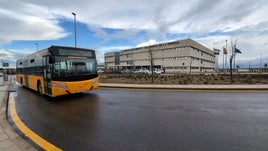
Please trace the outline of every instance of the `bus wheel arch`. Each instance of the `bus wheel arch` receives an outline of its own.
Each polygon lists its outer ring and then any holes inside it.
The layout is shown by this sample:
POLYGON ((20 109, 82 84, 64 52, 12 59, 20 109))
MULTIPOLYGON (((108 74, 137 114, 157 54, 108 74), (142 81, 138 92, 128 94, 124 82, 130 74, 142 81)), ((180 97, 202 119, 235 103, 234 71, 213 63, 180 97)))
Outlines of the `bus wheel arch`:
POLYGON ((39 95, 43 95, 42 86, 40 79, 39 81, 38 79, 37 84, 37 90, 39 94, 39 95))
POLYGON ((23 79, 24 78, 20 77, 20 82, 22 86, 23 84, 23 79))

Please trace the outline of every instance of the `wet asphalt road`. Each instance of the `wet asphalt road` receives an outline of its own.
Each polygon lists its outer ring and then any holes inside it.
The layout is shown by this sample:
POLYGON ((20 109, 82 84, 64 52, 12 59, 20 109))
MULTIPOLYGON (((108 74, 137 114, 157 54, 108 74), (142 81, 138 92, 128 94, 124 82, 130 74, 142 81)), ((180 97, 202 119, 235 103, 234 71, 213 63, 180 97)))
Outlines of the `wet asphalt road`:
POLYGON ((223 151, 230 150, 268 150, 268 93, 244 93, 188 92, 157 91, 139 90, 100 89, 83 95, 76 95, 51 99, 39 96, 33 91, 20 87, 17 88, 16 106, 19 116, 28 127, 51 143, 64 150, 68 150, 119 151, 143 151, 151 150, 155 151, 180 150, 202 151, 213 150, 223 151))

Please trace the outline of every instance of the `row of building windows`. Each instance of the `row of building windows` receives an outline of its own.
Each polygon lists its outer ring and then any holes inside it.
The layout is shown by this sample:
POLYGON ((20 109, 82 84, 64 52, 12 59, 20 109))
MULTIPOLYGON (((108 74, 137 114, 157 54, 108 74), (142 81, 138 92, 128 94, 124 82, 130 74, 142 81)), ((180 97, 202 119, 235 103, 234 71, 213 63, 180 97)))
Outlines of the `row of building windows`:
POLYGON ((170 70, 184 70, 188 68, 184 66, 179 66, 177 67, 165 67, 165 69, 170 70))
POLYGON ((114 58, 116 56, 105 56, 106 59, 110 58, 114 58))
MULTIPOLYGON (((195 61, 193 60, 200 61, 201 59, 201 63, 205 62, 210 63, 215 63, 212 61, 206 60, 195 57, 182 56, 180 57, 170 57, 160 59, 163 61, 178 60, 190 60, 195 61)), ((127 62, 127 64, 133 64, 133 61, 135 60, 130 60, 126 61, 120 61, 123 62, 127 62)), ((136 61, 141 61, 141 60, 145 61, 149 61, 149 59, 136 59, 136 61)))
MULTIPOLYGON (((189 48, 191 47, 184 46, 182 47, 170 48, 157 50, 153 50, 152 52, 157 51, 168 52, 172 52, 178 50, 186 50, 184 49, 189 48)), ((131 53, 131 54, 121 54, 121 56, 125 56, 124 55, 128 58, 129 57, 133 57, 131 56, 135 53, 131 53)), ((145 53, 145 51, 143 52, 136 52, 139 53, 145 53)), ((122 52, 124 53, 124 51, 122 52)))
MULTIPOLYGON (((163 61, 172 60, 186 60, 195 58, 196 57, 191 57, 181 56, 179 57, 172 57, 162 58, 163 61)), ((196 59, 200 60, 197 58, 196 58, 196 59)))
POLYGON ((175 42, 171 42, 159 44, 155 45, 147 46, 140 48, 141 47, 137 48, 134 48, 126 50, 123 50, 123 52, 127 52, 137 50, 144 49, 153 48, 160 47, 164 47, 168 45, 178 44, 181 42, 177 41, 173 41, 175 42))
MULTIPOLYGON (((171 66, 169 67, 165 67, 165 69, 170 70, 185 70, 190 67, 182 66, 173 67, 175 66, 171 66)), ((212 69, 214 68, 202 67, 191 67, 191 69, 196 70, 201 70, 199 69, 207 70, 212 69)))
MULTIPOLYGON (((170 70, 185 70, 189 67, 181 66, 177 66, 179 67, 165 67, 165 69, 170 70)), ((201 68, 197 67, 191 67, 191 69, 195 70, 199 70, 201 68)))
POLYGON ((188 47, 184 46, 182 47, 170 48, 166 49, 162 49, 162 52, 170 52, 178 50, 183 50, 187 48, 188 47))
POLYGON ((133 54, 128 54, 127 53, 126 58, 132 58, 133 56, 133 54))
POLYGON ((113 61, 107 61, 104 63, 110 63, 110 64, 115 62, 113 61))
POLYGON ((133 61, 131 60, 129 61, 128 61, 125 63, 132 65, 133 63, 133 61))
POLYGON ((206 52, 205 52, 193 47, 191 47, 193 51, 198 53, 201 52, 201 56, 205 55, 204 54, 211 57, 215 57, 213 55, 206 52))
MULTIPOLYGON (((162 49, 162 52, 169 53, 167 52, 172 52, 178 50, 183 50, 187 48, 191 48, 189 47, 183 46, 185 47, 178 47, 174 48, 162 49)), ((195 51, 200 53, 201 56, 205 56, 204 55, 211 57, 215 57, 214 56, 208 53, 202 51, 198 49, 191 47, 192 48, 191 50, 195 51)), ((124 56, 127 58, 133 58, 134 53, 130 53, 132 54, 121 54, 121 57, 125 57, 124 56)), ((146 53, 144 52, 138 52, 141 53, 146 53)))

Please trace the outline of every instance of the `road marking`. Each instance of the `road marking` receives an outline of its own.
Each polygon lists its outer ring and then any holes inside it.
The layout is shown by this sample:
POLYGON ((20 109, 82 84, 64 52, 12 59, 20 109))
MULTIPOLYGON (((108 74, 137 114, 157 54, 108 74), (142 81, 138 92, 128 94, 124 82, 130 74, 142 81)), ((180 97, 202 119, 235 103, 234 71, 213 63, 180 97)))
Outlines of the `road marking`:
POLYGON ((63 149, 61 149, 50 143, 41 137, 26 126, 21 120, 18 115, 16 110, 15 99, 14 93, 10 93, 9 99, 10 109, 10 113, 11 117, 15 124, 22 133, 29 138, 38 145, 45 150, 61 151, 63 149))

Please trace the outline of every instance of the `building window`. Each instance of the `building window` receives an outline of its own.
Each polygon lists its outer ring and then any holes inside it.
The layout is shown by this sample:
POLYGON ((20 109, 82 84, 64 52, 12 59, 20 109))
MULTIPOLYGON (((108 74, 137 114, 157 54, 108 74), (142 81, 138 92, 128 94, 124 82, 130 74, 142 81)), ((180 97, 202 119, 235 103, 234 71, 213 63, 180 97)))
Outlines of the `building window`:
POLYGON ((134 61, 131 60, 127 61, 127 63, 128 64, 132 65, 134 63, 132 62, 134 61))
POLYGON ((132 54, 127 54, 126 57, 128 58, 130 58, 134 55, 132 54))

